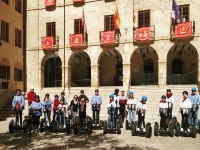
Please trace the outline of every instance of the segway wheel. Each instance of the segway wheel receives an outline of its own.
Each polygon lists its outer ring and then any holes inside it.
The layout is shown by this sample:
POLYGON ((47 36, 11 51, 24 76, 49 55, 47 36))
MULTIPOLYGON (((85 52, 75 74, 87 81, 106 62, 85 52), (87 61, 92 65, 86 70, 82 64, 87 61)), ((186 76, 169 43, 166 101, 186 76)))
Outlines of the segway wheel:
POLYGON ((200 120, 198 120, 198 125, 199 135, 200 133, 200 120))
POLYGON ((13 133, 14 129, 14 124, 12 120, 11 120, 9 124, 9 132, 12 133, 13 133))
POLYGON ((172 122, 174 130, 175 129, 176 129, 177 118, 175 117, 173 117, 172 122))
POLYGON ((123 120, 120 116, 119 123, 120 121, 120 128, 123 128, 123 120))
POLYGON ((75 122, 74 125, 74 135, 77 135, 78 133, 77 126, 78 128, 77 122, 75 122))
MULTIPOLYGON (((44 122, 40 122, 40 133, 43 133, 43 127, 44 129, 43 123, 44 122)), ((52 125, 51 129, 52 127, 52 133, 53 131, 53 123, 52 125)))
POLYGON ((150 138, 152 133, 152 129, 150 125, 147 125, 146 128, 146 138, 150 138))
POLYGON ((126 120, 125 125, 125 130, 128 130, 128 120, 126 120))
POLYGON ((27 132, 28 122, 29 121, 25 120, 23 122, 23 132, 27 132))
POLYGON ((30 135, 32 132, 32 125, 30 125, 28 130, 30 135))
POLYGON ((69 135, 70 132, 70 121, 67 121, 66 126, 66 130, 69 135))
POLYGON ((52 133, 53 131, 53 126, 54 120, 52 120, 50 124, 50 129, 52 133))
POLYGON ((91 123, 90 120, 87 124, 87 133, 90 134, 92 133, 91 127, 91 123))
POLYGON ((175 136, 179 137, 180 135, 180 125, 178 124, 176 124, 175 136))
POLYGON ((136 126, 133 122, 131 129, 132 136, 136 136, 136 126))
POLYGON ((196 126, 194 125, 192 125, 192 135, 191 136, 192 138, 196 138, 196 126))
POLYGON ((121 134, 121 122, 118 122, 117 125, 117 134, 121 134))
POLYGON ((172 122, 169 126, 169 131, 170 129, 169 136, 172 137, 174 136, 174 128, 172 122))
POLYGON ((107 122, 104 122, 103 127, 103 133, 106 134, 107 134, 107 122))
POLYGON ((157 123, 155 123, 154 126, 154 136, 158 136, 158 131, 159 127, 157 123))
POLYGON ((102 130, 103 124, 101 120, 100 121, 99 127, 101 131, 102 130))
POLYGON ((52 126, 53 130, 53 133, 57 133, 57 122, 55 122, 57 121, 53 122, 53 128, 52 126))

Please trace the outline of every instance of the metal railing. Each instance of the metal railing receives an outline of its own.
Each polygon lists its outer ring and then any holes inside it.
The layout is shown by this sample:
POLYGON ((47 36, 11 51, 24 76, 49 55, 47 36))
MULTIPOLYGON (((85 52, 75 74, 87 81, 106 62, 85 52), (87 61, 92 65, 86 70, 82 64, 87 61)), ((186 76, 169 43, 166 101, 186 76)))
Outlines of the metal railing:
POLYGON ((195 75, 181 74, 172 74, 168 73, 167 76, 167 84, 196 84, 197 82, 197 76, 195 75))
POLYGON ((133 84, 136 85, 144 85, 142 84, 149 85, 156 85, 158 82, 158 73, 142 73, 138 75, 134 78, 133 82, 134 80, 133 84))

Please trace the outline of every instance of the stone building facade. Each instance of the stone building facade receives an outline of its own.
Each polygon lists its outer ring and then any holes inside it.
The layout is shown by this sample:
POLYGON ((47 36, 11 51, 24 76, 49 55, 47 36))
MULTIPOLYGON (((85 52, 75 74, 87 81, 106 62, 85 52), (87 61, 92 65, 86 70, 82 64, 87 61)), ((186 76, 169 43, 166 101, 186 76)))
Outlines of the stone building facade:
POLYGON ((83 2, 73 2, 73 0, 56 0, 55 5, 45 7, 45 0, 27 1, 27 47, 26 52, 27 82, 27 87, 33 86, 40 91, 44 89, 51 90, 51 88, 58 87, 61 89, 68 89, 72 87, 86 87, 97 88, 101 86, 112 86, 116 85, 123 86, 124 89, 127 89, 129 84, 136 86, 151 84, 157 85, 161 89, 165 89, 167 84, 197 84, 200 80, 200 61, 199 57, 200 47, 200 21, 198 8, 200 5, 200 1, 192 0, 176 0, 181 10, 180 24, 183 22, 191 22, 190 35, 183 37, 176 37, 174 29, 177 24, 172 18, 173 14, 172 9, 172 0, 139 0, 116 0, 112 1, 100 0, 86 0, 83 2), (111 44, 102 44, 99 39, 103 37, 100 32, 106 30, 105 15, 113 15, 117 5, 121 21, 120 28, 121 34, 115 42, 111 44), (87 41, 82 45, 77 47, 70 44, 70 34, 75 34, 75 20, 82 18, 83 11, 84 9, 85 23, 84 33, 87 33, 87 41), (54 47, 45 49, 43 46, 43 39, 40 37, 48 37, 48 23, 54 23, 55 32, 54 39, 54 47), (144 23, 148 22, 147 27, 150 27, 150 38, 147 40, 136 40, 137 29, 141 29, 141 19, 144 23), (133 24, 133 9, 136 20, 133 24), (146 16, 145 11, 149 12, 146 16))
MULTIPOLYGON (((24 69, 24 54, 25 43, 23 39, 24 39, 25 28, 24 19, 25 12, 24 5, 24 1, 20 0, 1 0, 0 3, 0 22, 1 20, 0 27, 0 89, 18 89, 24 90, 24 74, 25 76, 24 69)), ((2 106, 4 105, 3 103, 2 106)))

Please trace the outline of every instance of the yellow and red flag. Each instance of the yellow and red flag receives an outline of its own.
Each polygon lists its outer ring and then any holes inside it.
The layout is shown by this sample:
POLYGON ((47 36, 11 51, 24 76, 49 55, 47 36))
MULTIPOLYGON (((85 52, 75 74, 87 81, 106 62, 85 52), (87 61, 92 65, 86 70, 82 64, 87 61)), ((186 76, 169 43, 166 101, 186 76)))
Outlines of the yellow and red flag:
POLYGON ((119 14, 118 9, 118 7, 116 3, 116 8, 113 21, 114 23, 114 27, 115 29, 119 29, 120 23, 121 23, 119 14))

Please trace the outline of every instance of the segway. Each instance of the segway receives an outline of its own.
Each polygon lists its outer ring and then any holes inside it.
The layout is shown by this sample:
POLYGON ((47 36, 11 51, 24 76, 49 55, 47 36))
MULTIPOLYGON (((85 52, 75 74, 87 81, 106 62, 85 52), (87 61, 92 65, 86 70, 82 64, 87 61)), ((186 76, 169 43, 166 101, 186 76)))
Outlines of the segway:
POLYGON ((181 120, 181 125, 178 121, 176 125, 175 136, 176 136, 178 137, 182 135, 182 136, 186 136, 194 138, 196 138, 196 134, 197 132, 196 127, 194 123, 190 126, 192 127, 185 127, 186 122, 188 122, 188 119, 185 119, 189 117, 190 109, 191 108, 184 108, 180 111, 184 112, 182 113, 185 114, 183 120, 183 125, 181 120), (188 117, 185 116, 188 115, 188 117))
POLYGON ((106 134, 109 132, 115 132, 113 133, 117 132, 117 134, 121 134, 120 122, 117 118, 116 120, 115 114, 116 116, 115 109, 116 108, 112 107, 108 109, 108 114, 109 114, 108 118, 108 122, 106 121, 104 121, 103 126, 103 133, 106 134))
MULTIPOLYGON (((133 121, 129 122, 128 119, 129 114, 128 116, 128 111, 126 111, 126 118, 127 118, 125 122, 125 128, 126 130, 130 130, 132 127, 132 126, 134 123, 137 124, 137 122, 132 120, 134 119, 132 117, 131 120, 133 121)), ((131 106, 130 110, 132 111, 137 110, 136 109, 136 104, 130 104, 131 106), (134 105, 133 107, 132 109, 132 105, 134 105)), ((135 111, 135 115, 136 115, 136 111, 135 111)))
POLYGON ((103 121, 101 120, 99 120, 99 118, 100 106, 97 104, 93 105, 92 105, 93 119, 92 123, 93 121, 92 127, 98 129, 102 130, 103 121))
POLYGON ((15 116, 15 121, 13 118, 9 123, 9 132, 12 133, 16 130, 22 130, 22 124, 20 127, 19 124, 20 116, 19 115, 18 107, 15 107, 14 111, 15 109, 17 114, 18 112, 18 115, 15 116))
MULTIPOLYGON (((174 135, 174 127, 173 120, 166 119, 165 122, 165 127, 159 128, 159 123, 157 122, 154 123, 154 136, 163 135, 170 135, 168 136, 173 137, 174 135)), ((167 116, 167 112, 166 108, 161 108, 160 111, 161 114, 167 116)), ((176 117, 175 119, 174 117, 174 123, 175 121, 176 117)), ((160 121, 161 123, 161 120, 160 121)))

